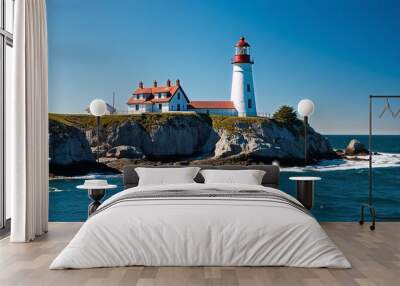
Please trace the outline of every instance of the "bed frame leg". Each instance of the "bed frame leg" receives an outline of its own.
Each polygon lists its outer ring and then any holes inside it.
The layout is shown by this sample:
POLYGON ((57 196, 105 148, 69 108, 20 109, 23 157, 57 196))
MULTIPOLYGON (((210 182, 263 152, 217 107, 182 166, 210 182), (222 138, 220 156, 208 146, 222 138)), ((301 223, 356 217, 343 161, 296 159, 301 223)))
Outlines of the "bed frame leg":
POLYGON ((370 212, 372 219, 372 223, 370 227, 370 230, 375 230, 376 214, 375 208, 374 207, 370 207, 370 212))
POLYGON ((359 224, 362 225, 364 224, 365 220, 365 208, 368 208, 371 216, 372 222, 371 220, 370 230, 375 230, 376 220, 376 211, 374 207, 370 205, 364 204, 366 205, 361 205, 360 217, 359 224))
POLYGON ((361 205, 361 213, 359 223, 361 225, 365 224, 364 223, 364 205, 361 205))

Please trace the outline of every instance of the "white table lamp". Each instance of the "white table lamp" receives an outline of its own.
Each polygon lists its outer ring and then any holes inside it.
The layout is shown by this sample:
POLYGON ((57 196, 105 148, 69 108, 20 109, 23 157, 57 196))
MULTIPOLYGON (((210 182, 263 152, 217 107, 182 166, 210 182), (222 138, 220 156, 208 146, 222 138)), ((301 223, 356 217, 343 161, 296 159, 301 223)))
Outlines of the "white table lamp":
POLYGON ((90 112, 91 114, 97 117, 99 117, 105 115, 107 110, 107 106, 105 101, 101 99, 94 99, 90 104, 90 108, 89 106, 90 112))
POLYGON ((99 163, 99 155, 100 137, 100 117, 106 114, 107 110, 107 105, 105 101, 101 99, 96 99, 91 102, 89 107, 90 113, 96 117, 97 133, 97 163, 99 163))
POLYGON ((313 102, 311 100, 307 99, 302 99, 298 104, 298 112, 301 116, 306 117, 310 116, 313 114, 314 110, 315 107, 313 102))
POLYGON ((315 107, 313 102, 311 100, 307 99, 302 99, 298 104, 298 112, 304 119, 304 148, 305 164, 309 163, 308 162, 308 150, 307 141, 308 117, 312 115, 314 111, 315 107))

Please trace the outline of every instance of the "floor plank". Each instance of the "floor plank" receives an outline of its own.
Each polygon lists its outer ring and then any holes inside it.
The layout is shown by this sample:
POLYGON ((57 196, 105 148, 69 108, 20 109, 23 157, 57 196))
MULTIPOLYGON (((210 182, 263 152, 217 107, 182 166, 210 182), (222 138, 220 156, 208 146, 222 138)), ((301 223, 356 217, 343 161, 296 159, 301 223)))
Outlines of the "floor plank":
POLYGON ((219 285, 238 286, 295 285, 313 286, 324 285, 384 286, 398 285, 398 273, 400 273, 400 223, 390 222, 378 223, 376 231, 372 232, 368 229, 368 225, 361 226, 356 223, 322 223, 323 228, 343 252, 352 264, 353 269, 315 269, 280 267, 128 267, 76 270, 64 270, 52 271, 48 270, 50 263, 80 228, 81 223, 50 223, 49 233, 29 244, 10 244, 8 238, 0 239, 0 285, 5 286, 30 285, 28 286, 43 285, 71 286, 76 285, 125 285, 148 286, 179 286, 183 285, 204 286, 215 286, 219 285))

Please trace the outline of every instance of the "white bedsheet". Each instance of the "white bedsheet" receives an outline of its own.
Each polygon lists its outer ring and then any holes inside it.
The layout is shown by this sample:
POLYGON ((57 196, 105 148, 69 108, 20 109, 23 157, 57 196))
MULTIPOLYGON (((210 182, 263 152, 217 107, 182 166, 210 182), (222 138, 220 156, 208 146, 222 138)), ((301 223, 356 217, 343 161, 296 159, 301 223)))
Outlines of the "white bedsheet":
MULTIPOLYGON (((350 264, 313 217, 289 205, 255 199, 209 198, 164 199, 125 201, 114 205, 88 219, 68 245, 51 264, 50 269, 104 267, 135 265, 156 266, 274 266, 315 267, 349 268, 350 264)), ((174 185, 139 187, 126 190, 115 195, 103 203, 102 207, 131 192, 154 190, 202 190, 209 188, 232 190, 258 189, 281 194, 295 201, 292 197, 278 190, 255 185, 205 184, 182 184, 174 185)))

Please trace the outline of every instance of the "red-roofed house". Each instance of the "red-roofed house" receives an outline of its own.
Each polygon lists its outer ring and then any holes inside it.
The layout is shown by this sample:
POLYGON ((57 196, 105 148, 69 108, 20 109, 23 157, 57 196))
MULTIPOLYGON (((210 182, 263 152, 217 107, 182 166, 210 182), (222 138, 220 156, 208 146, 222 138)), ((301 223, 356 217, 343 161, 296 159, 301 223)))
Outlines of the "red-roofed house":
POLYGON ((167 79, 166 86, 158 86, 155 80, 152 87, 144 87, 142 82, 140 82, 138 88, 134 91, 132 95, 127 101, 129 113, 163 112, 190 111, 200 113, 204 113, 214 115, 228 115, 237 116, 238 114, 233 102, 231 101, 190 101, 181 86, 179 80, 177 80, 175 85, 171 85, 171 81, 167 79))
POLYGON ((158 86, 156 81, 154 81, 153 87, 144 87, 142 82, 139 83, 139 87, 134 91, 132 96, 128 100, 128 111, 132 113, 158 112, 179 111, 188 111, 188 106, 189 100, 181 86, 179 80, 176 81, 176 85, 171 85, 171 81, 167 79, 166 86, 158 86))

